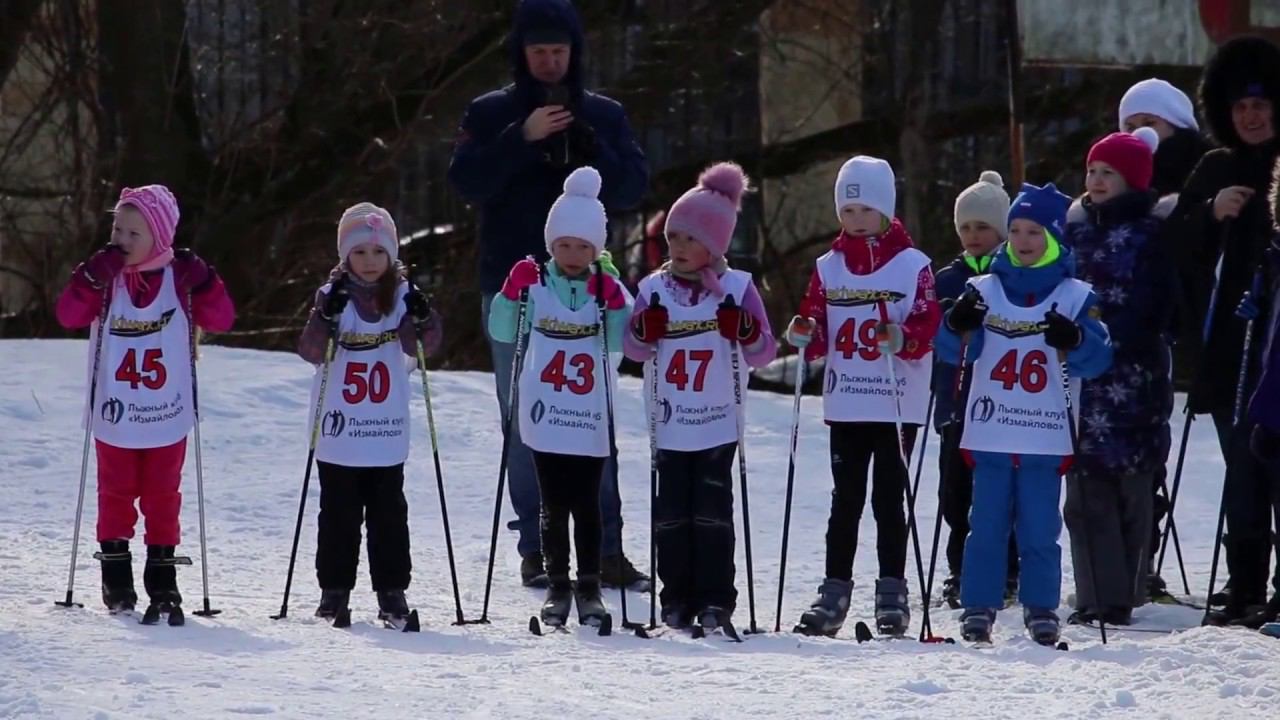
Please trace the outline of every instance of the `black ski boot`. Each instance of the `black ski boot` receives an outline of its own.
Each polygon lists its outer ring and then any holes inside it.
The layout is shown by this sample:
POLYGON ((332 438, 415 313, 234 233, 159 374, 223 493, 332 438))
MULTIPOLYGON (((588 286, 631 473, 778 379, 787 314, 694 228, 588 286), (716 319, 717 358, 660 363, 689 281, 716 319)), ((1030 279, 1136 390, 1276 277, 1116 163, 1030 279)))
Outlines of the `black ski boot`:
POLYGON ((960 579, 956 574, 945 579, 942 586, 942 600, 950 609, 961 609, 960 594, 960 579))
POLYGON ((598 628, 602 626, 609 614, 602 598, 599 576, 580 576, 575 591, 575 599, 578 615, 579 624, 598 628))
POLYGON ((141 622, 148 625, 157 624, 163 614, 167 617, 167 623, 172 626, 179 626, 185 624, 185 617, 181 607, 182 599, 176 583, 176 565, 188 559, 175 557, 175 545, 147 545, 147 560, 144 572, 144 586, 149 598, 149 605, 141 622))
POLYGON ((636 592, 650 592, 652 588, 652 582, 650 577, 637 569, 623 553, 602 557, 601 564, 601 582, 605 587, 613 589, 623 587, 636 592))
POLYGON ((996 610, 985 608, 968 608, 961 614, 962 637, 965 641, 976 644, 985 645, 991 645, 991 632, 996 616, 996 610))
POLYGON ((568 578, 558 577, 550 580, 545 602, 541 609, 540 618, 542 623, 551 627, 563 627, 567 622, 573 600, 573 590, 568 578))
POLYGON ((731 620, 732 610, 721 606, 708 605, 699 612, 698 617, 697 637, 704 637, 720 629, 726 637, 741 643, 741 638, 731 620))
POLYGON ((827 578, 818 589, 819 595, 808 610, 802 614, 798 625, 794 628, 793 632, 812 636, 816 635, 835 636, 843 626, 850 606, 850 598, 854 583, 850 580, 827 578))
POLYGON ((663 624, 674 629, 686 629, 692 624, 693 618, 693 613, 685 604, 672 604, 670 605, 664 605, 661 610, 661 620, 663 624))
POLYGON ((1029 634, 1039 645, 1054 646, 1059 642, 1060 634, 1060 624, 1058 616, 1053 610, 1038 608, 1024 608, 1024 624, 1029 634))
POLYGON ((549 581, 544 566, 543 556, 541 552, 534 552, 523 556, 521 563, 521 575, 523 587, 542 589, 548 587, 549 581))
POLYGON ((132 558, 128 540, 109 540, 100 542, 101 551, 94 556, 101 561, 102 579, 102 596, 104 604, 111 614, 133 612, 136 606, 137 596, 134 586, 132 571, 132 558))
POLYGON ((314 616, 333 622, 340 614, 349 609, 350 589, 323 589, 320 601, 314 616))
POLYGON ((384 590, 376 592, 379 609, 378 617, 388 628, 401 630, 407 632, 417 632, 420 628, 417 611, 409 609, 403 588, 402 589, 384 590))
POLYGON ((876 591, 875 614, 877 633, 892 637, 903 637, 909 624, 910 615, 906 580, 898 578, 881 578, 876 581, 876 591))

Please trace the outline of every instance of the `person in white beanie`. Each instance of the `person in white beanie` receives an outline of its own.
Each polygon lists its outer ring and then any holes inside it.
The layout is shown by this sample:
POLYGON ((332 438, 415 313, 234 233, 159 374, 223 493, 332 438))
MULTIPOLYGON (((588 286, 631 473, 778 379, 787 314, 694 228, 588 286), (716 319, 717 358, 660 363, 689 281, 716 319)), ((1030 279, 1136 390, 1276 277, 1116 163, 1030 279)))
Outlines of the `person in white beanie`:
POLYGON ((1163 203, 1156 209, 1157 215, 1166 216, 1176 202, 1177 196, 1191 172, 1210 146, 1201 133, 1192 101, 1183 91, 1164 80, 1151 78, 1136 83, 1128 89, 1121 99, 1118 110, 1118 126, 1120 131, 1130 133, 1141 127, 1149 127, 1156 131, 1160 141, 1155 157, 1152 187, 1162 198, 1172 195, 1172 199, 1163 203))
POLYGON ((492 305, 488 321, 489 333, 496 342, 513 343, 520 332, 529 333, 523 358, 518 358, 517 405, 519 436, 531 451, 541 500, 542 551, 549 587, 540 617, 546 625, 563 626, 576 599, 579 623, 599 625, 608 613, 601 597, 601 481, 611 451, 605 409, 607 383, 617 382, 611 363, 605 362, 606 352, 620 352, 632 304, 628 292, 601 263, 608 219, 598 198, 602 177, 588 165, 572 172, 564 182, 564 193, 552 204, 543 233, 551 260, 542 267, 532 257, 517 261, 492 305), (570 546, 569 521, 572 516, 578 569, 576 590, 570 579, 570 546), (522 307, 526 326, 517 327, 522 307), (601 332, 607 332, 607 347, 602 347, 601 332))
POLYGON ((902 460, 925 418, 929 391, 932 343, 941 319, 929 258, 917 249, 900 221, 894 217, 896 195, 892 167, 882 159, 858 155, 843 164, 834 185, 835 209, 842 229, 828 253, 819 258, 799 314, 791 322, 786 335, 792 346, 804 348, 808 361, 825 356, 824 415, 830 430, 830 448, 834 488, 826 538, 826 572, 816 600, 802 616, 796 631, 815 635, 834 635, 841 629, 849 608, 858 530, 869 487, 877 526, 878 578, 875 584, 876 625, 881 634, 903 636, 909 621, 906 578, 907 523, 904 514, 904 489, 909 478, 902 460))
MULTIPOLYGON (((950 531, 946 551, 949 573, 942 585, 942 598, 951 608, 960 609, 960 583, 965 543, 969 530, 969 514, 973 489, 973 474, 960 452, 959 444, 963 428, 963 409, 967 404, 967 393, 956 385, 957 367, 935 360, 933 373, 935 405, 933 423, 942 440, 939 458, 939 504, 950 531)), ((981 173, 979 181, 963 190, 957 197, 954 206, 954 223, 963 251, 936 274, 937 294, 944 311, 964 292, 969 279, 987 273, 995 251, 1006 238, 1010 200, 999 173, 989 170, 981 173)), ((1006 597, 1016 596, 1018 572, 1018 557, 1015 538, 1011 534, 1006 581, 1006 597)))

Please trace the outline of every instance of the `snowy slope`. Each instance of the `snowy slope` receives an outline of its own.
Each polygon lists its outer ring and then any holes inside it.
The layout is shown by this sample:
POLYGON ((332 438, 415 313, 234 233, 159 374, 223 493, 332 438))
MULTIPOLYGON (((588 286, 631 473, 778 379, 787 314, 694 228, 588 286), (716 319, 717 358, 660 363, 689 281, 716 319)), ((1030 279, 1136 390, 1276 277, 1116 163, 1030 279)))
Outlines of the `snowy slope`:
MULTIPOLYGON (((1198 612, 1178 607, 1143 608, 1137 615, 1145 626, 1195 628, 1172 636, 1115 632, 1106 648, 1090 629, 1069 628, 1069 654, 1037 647, 1022 635, 1017 611, 1002 614, 993 651, 953 646, 802 639, 788 633, 751 638, 743 645, 669 637, 647 641, 624 635, 601 639, 587 633, 534 638, 524 628, 541 597, 519 587, 513 535, 502 534, 489 626, 455 627, 423 407, 414 407, 414 447, 407 471, 415 572, 410 598, 422 611, 424 631, 415 637, 373 627, 374 602, 363 575, 354 597, 356 624, 350 631, 333 630, 309 617, 318 594, 312 569, 318 488, 313 484, 289 619, 268 620, 279 607, 306 451, 310 367, 292 355, 208 347, 201 364, 204 454, 213 602, 226 611, 214 620, 191 617, 186 628, 144 627, 100 610, 92 539, 95 516, 92 465, 75 595, 88 607, 68 612, 51 604, 64 595, 82 439, 78 424, 83 388, 85 342, 72 341, 0 341, 0 429, 0 668, 0 717, 45 718, 380 717, 733 717, 1182 717, 1209 718, 1273 717, 1280 694, 1280 643, 1250 632, 1198 628, 1198 612)), ((490 376, 474 373, 438 373, 433 384, 465 610, 470 618, 480 614, 500 436, 490 376)), ((790 397, 754 394, 748 431, 758 621, 772 628, 777 587, 790 397)), ((817 398, 805 398, 783 628, 790 629, 820 580, 830 483, 826 439, 817 398)), ((1204 594, 1222 469, 1208 422, 1195 425, 1178 519, 1195 594, 1204 594)), ((630 555, 647 566, 648 446, 638 381, 627 379, 618 398, 624 505, 630 555)), ((868 508, 862 528, 852 617, 870 617, 875 525, 868 508)), ((936 493, 936 437, 931 439, 918 519, 930 540, 936 493)), ((189 457, 183 511, 185 550, 199 560, 193 464, 189 457)), ((199 565, 179 572, 190 609, 200 604, 199 565)), ((740 626, 748 624, 743 544, 739 541, 740 626)), ((944 611, 934 619, 939 634, 958 635, 955 612, 944 611)), ((647 614, 647 596, 631 595, 631 614, 647 614)), ((919 627, 918 592, 912 562, 913 625, 919 627)), ((617 594, 605 597, 617 616, 617 594)))

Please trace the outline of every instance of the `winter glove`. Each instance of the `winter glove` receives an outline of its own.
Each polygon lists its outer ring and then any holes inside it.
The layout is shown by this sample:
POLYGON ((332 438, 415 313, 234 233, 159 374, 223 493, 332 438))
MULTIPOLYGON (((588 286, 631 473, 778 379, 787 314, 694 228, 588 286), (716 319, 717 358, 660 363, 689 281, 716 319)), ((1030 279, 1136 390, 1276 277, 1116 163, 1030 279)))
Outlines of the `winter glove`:
POLYGON ((807 318, 796 315, 791 320, 785 332, 785 338, 788 344, 798 349, 803 349, 810 343, 815 324, 815 321, 811 318, 807 318))
POLYGON ((885 322, 881 322, 876 324, 876 342, 881 351, 892 355, 897 353, 902 349, 904 342, 904 336, 901 326, 897 324, 885 322))
POLYGON ((126 254, 123 248, 115 244, 111 244, 93 254, 84 264, 84 271, 91 284, 98 288, 108 286, 124 268, 126 263, 126 254))
POLYGON ((346 278, 345 273, 332 283, 329 291, 320 304, 319 311, 320 317, 332 326, 336 327, 341 316, 350 299, 349 293, 345 286, 346 278))
POLYGON ((511 270, 501 290, 501 294, 506 298, 514 302, 519 301, 523 291, 539 282, 541 278, 541 269, 537 262, 531 257, 526 257, 515 264, 511 270))
POLYGON ((760 329, 755 319, 751 314, 735 304, 733 299, 730 295, 718 308, 716 315, 718 328, 721 336, 730 341, 748 345, 753 344, 760 334, 760 329))
POLYGON ((413 287, 404 295, 405 308, 416 326, 423 327, 429 324, 431 320, 431 301, 418 287, 413 287))
POLYGON ((1280 433, 1277 433, 1260 424, 1254 427, 1250 435, 1249 445, 1252 453, 1257 459, 1265 464, 1274 464, 1280 457, 1280 433))
POLYGON ((981 295, 976 289, 971 287, 954 304, 951 310, 945 317, 946 327, 957 334, 965 334, 976 330, 982 326, 988 308, 981 295))
POLYGON ((174 264, 181 267, 185 275, 185 282, 193 295, 199 294, 208 287, 213 278, 215 273, 213 268, 188 248, 175 248, 174 253, 174 264))
POLYGON ((1057 312, 1055 304, 1045 315, 1044 335, 1045 341, 1049 346, 1062 351, 1072 351, 1083 343, 1083 332, 1078 323, 1057 312))
POLYGON ((669 321, 669 314, 666 308, 661 305, 658 294, 654 291, 647 306, 635 316, 632 322, 632 332, 641 343, 648 344, 653 344, 665 337, 666 327, 669 321))
POLYGON ((1259 271, 1254 277, 1251 289, 1244 293, 1240 302, 1235 311, 1235 315, 1243 320, 1250 321, 1256 320, 1262 314, 1259 300, 1263 299, 1262 275, 1259 271))
POLYGON ((587 280, 587 293, 594 297, 603 297, 605 309, 612 311, 625 309, 627 297, 618 281, 611 275, 606 272, 598 272, 592 274, 587 280))

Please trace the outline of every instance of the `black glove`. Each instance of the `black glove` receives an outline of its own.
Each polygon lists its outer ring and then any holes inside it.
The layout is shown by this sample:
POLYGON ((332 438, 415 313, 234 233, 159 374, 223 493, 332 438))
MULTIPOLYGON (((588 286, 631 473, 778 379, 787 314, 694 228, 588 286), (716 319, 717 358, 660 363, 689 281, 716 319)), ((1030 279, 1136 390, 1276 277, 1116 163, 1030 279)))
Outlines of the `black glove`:
POLYGON ((431 321, 431 301, 418 287, 412 287, 404 297, 405 306, 407 311, 417 326, 425 326, 431 321))
POLYGON ((980 293, 975 288, 969 288, 954 305, 946 316, 947 327, 955 333, 962 334, 974 331, 981 327, 988 309, 980 293))
POLYGON ((1250 435, 1249 443, 1251 452, 1257 459, 1265 464, 1274 464, 1280 457, 1280 434, 1273 431, 1260 424, 1254 427, 1250 435))
POLYGON ((1062 351, 1072 351, 1083 343, 1083 332, 1078 323, 1057 312, 1056 305, 1045 313, 1044 339, 1049 346, 1062 351))
POLYGON ((336 326, 350 299, 349 293, 345 287, 345 275, 332 283, 329 292, 323 300, 319 308, 321 318, 332 325, 336 326))

